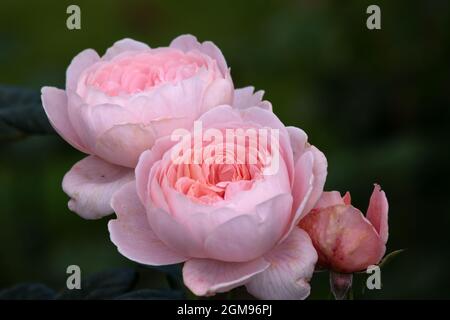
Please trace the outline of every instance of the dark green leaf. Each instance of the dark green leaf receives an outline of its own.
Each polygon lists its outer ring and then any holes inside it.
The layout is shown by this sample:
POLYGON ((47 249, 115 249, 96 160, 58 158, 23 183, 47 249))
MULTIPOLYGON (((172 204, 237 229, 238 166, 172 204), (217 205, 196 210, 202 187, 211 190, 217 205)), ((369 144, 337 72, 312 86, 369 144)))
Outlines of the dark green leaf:
POLYGON ((47 300, 55 298, 55 291, 42 284, 36 283, 22 283, 24 284, 19 284, 13 287, 6 289, 0 291, 0 300, 47 300))
POLYGON ((112 299, 127 292, 133 288, 137 280, 137 272, 133 269, 125 268, 127 269, 114 269, 100 272, 88 277, 84 280, 81 281, 81 289, 71 289, 73 290, 66 289, 57 296, 57 299, 112 299))
POLYGON ((143 290, 138 290, 127 293, 116 298, 116 299, 121 300, 167 300, 182 299, 185 297, 181 291, 173 290, 161 290, 145 289, 141 289, 143 290))
POLYGON ((27 134, 40 134, 53 133, 54 131, 50 125, 41 103, 40 93, 39 91, 15 87, 0 85, 0 140, 8 139, 20 137, 27 134))
POLYGON ((165 274, 170 287, 173 289, 179 289, 183 288, 182 268, 182 264, 172 264, 174 265, 158 266, 144 266, 146 267, 157 271, 165 274))
POLYGON ((379 264, 379 267, 382 268, 386 266, 389 263, 399 254, 406 250, 407 249, 401 249, 393 251, 385 256, 379 264))

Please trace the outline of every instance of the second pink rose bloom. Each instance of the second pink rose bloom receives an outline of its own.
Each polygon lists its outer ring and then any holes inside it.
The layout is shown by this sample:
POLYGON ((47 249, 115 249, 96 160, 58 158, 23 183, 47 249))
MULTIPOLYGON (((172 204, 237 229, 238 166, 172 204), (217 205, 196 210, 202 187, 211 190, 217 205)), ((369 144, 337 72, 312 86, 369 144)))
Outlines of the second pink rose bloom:
POLYGON ((112 205, 118 218, 109 222, 111 239, 122 254, 132 260, 149 265, 163 265, 184 262, 183 276, 186 286, 197 295, 211 295, 245 285, 250 293, 259 298, 270 299, 305 299, 310 293, 309 281, 313 274, 317 258, 317 254, 307 233, 295 227, 299 220, 314 207, 322 192, 327 173, 327 162, 323 153, 307 142, 307 136, 301 129, 284 126, 274 113, 264 109, 264 104, 248 90, 238 92, 240 99, 239 109, 228 106, 219 106, 202 115, 198 120, 205 129, 225 137, 227 130, 274 130, 279 133, 278 140, 270 141, 267 145, 253 144, 245 139, 228 140, 205 138, 199 143, 189 141, 187 152, 189 162, 173 162, 173 152, 182 142, 177 143, 168 138, 159 139, 155 146, 141 155, 136 171, 136 180, 125 185, 113 196, 112 205), (246 155, 253 152, 259 156, 257 162, 239 161, 238 150, 246 150, 246 155), (280 160, 276 169, 267 171, 270 160, 276 158, 280 160), (202 154, 202 150, 213 152, 197 161, 194 154, 202 154), (224 161, 226 155, 231 162, 224 161))

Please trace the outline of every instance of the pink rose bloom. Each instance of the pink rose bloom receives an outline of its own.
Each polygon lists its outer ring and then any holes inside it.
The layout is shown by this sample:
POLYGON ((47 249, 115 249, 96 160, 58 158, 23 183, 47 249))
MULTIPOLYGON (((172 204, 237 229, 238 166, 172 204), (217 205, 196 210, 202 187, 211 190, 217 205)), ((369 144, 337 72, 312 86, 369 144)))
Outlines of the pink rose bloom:
POLYGON ((112 212, 109 202, 113 192, 124 183, 133 180, 133 171, 127 168, 135 168, 140 154, 145 150, 151 148, 159 137, 171 134, 174 129, 181 128, 190 129, 194 120, 210 109, 221 104, 229 104, 233 102, 233 85, 227 65, 221 51, 211 42, 199 43, 194 36, 184 35, 173 40, 170 46, 152 49, 143 43, 128 39, 119 40, 101 57, 92 49, 84 50, 74 58, 67 70, 66 79, 66 90, 49 87, 42 87, 42 100, 45 111, 55 130, 71 145, 90 156, 77 163, 66 175, 63 182, 63 189, 72 198, 68 205, 70 209, 89 219, 99 218, 112 212))
POLYGON ((388 238, 388 203, 385 193, 381 190, 379 185, 375 185, 365 218, 361 211, 350 204, 350 194, 348 193, 343 197, 336 191, 324 193, 312 211, 301 220, 299 226, 308 233, 319 255, 319 266, 341 273, 351 273, 364 270, 370 265, 377 265, 384 255, 388 238))
POLYGON ((306 134, 298 128, 284 126, 273 113, 263 109, 271 109, 267 102, 260 102, 262 93, 253 94, 252 87, 236 91, 239 107, 219 106, 202 115, 199 120, 205 133, 209 129, 222 134, 228 129, 265 129, 278 130, 279 138, 277 142, 270 140, 267 146, 251 144, 237 139, 220 141, 216 139, 203 139, 199 144, 188 140, 186 157, 174 157, 182 143, 166 138, 159 139, 154 147, 141 155, 136 170, 136 182, 131 182, 122 187, 113 197, 111 202, 118 218, 109 222, 109 230, 112 242, 117 246, 120 253, 132 260, 147 265, 164 265, 184 262, 183 276, 186 286, 195 294, 201 296, 224 292, 243 285, 256 297, 267 299, 304 299, 310 294, 309 280, 312 276, 317 258, 317 254, 306 232, 295 227, 303 215, 312 209, 322 193, 327 171, 326 157, 316 148, 308 144, 306 134), (246 155, 259 153, 258 162, 238 161, 234 153, 221 152, 230 144, 233 150, 244 150, 246 155), (266 171, 277 151, 279 155, 277 170, 266 171), (194 154, 202 154, 206 150, 212 151, 199 159, 194 154), (230 162, 223 161, 227 155, 232 158, 230 162), (188 158, 188 163, 174 161, 188 158))

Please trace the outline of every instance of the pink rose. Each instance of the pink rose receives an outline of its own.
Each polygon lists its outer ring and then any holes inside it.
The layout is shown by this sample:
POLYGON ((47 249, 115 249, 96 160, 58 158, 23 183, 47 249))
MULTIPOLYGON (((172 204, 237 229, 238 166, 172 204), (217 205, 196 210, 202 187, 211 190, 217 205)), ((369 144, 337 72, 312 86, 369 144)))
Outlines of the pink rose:
POLYGON ((42 101, 49 120, 55 129, 66 141, 79 150, 90 155, 75 165, 66 175, 63 182, 63 189, 72 198, 69 204, 70 209, 89 219, 101 217, 111 212, 109 201, 113 192, 124 183, 133 179, 133 171, 126 168, 134 168, 141 153, 152 147, 157 139, 170 133, 177 128, 191 128, 193 121, 206 111, 220 104, 231 104, 233 100, 233 85, 227 65, 221 51, 211 42, 199 43, 194 36, 184 35, 173 40, 169 47, 152 49, 143 43, 128 39, 119 40, 101 57, 92 49, 84 50, 74 58, 67 70, 66 79, 66 90, 49 87, 42 87, 42 101))
POLYGON ((386 249, 385 245, 388 239, 388 203, 384 192, 380 190, 380 185, 375 185, 365 218, 361 211, 350 205, 350 194, 348 193, 342 198, 338 191, 324 192, 314 209, 300 221, 299 227, 307 231, 319 255, 319 265, 340 273, 351 273, 364 270, 370 265, 376 265, 384 255, 386 249))
POLYGON ((184 262, 183 276, 186 286, 197 295, 211 295, 245 285, 250 293, 259 298, 272 299, 302 299, 308 296, 310 291, 309 280, 313 273, 317 255, 306 232, 295 227, 302 216, 312 209, 322 193, 327 171, 327 163, 323 154, 316 148, 307 144, 307 136, 301 129, 284 126, 273 113, 263 109, 270 109, 270 104, 260 101, 262 94, 254 94, 251 88, 238 90, 239 107, 219 106, 202 115, 194 126, 193 136, 180 142, 174 141, 168 137, 158 140, 154 147, 141 155, 135 171, 137 181, 126 184, 113 197, 111 202, 118 218, 109 222, 110 237, 120 253, 132 260, 149 265, 163 265, 184 262), (252 130, 257 133, 270 131, 269 137, 278 135, 278 139, 267 139, 267 144, 261 143, 254 144, 244 139, 217 139, 228 130, 252 130), (195 132, 197 124, 201 124, 204 139, 195 142, 195 132), (239 161, 239 155, 245 155, 244 161, 239 161))

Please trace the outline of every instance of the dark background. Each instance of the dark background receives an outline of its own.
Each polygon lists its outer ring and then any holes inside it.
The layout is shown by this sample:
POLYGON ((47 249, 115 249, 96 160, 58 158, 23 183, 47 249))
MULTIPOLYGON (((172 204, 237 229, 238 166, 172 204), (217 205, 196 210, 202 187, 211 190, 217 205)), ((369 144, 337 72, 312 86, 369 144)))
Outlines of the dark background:
MULTIPOLYGON (((374 181, 380 183, 387 194, 390 206, 388 251, 407 249, 382 271, 383 290, 364 293, 363 298, 449 298, 450 281, 449 148, 448 137, 450 71, 449 64, 450 2, 445 0, 411 1, 330 1, 323 0, 274 1, 15 1, 2 0, 0 6, 0 83, 39 90, 44 84, 64 88, 65 70, 74 56, 84 48, 93 48, 102 53, 115 41, 127 36, 148 43, 151 47, 166 46, 178 35, 191 32, 202 41, 211 39, 221 48, 231 69, 235 87, 251 85, 266 91, 265 97, 273 103, 275 112, 285 124, 299 126, 308 133, 310 141, 325 152, 330 164, 326 190, 351 191, 354 205, 365 211, 374 181), (366 27, 366 9, 369 4, 379 4, 382 12, 382 30, 369 31, 366 27), (70 31, 66 27, 66 8, 70 3, 81 6, 81 30, 70 31)), ((85 221, 67 209, 67 198, 60 186, 63 176, 73 164, 84 156, 55 135, 35 135, 18 139, 0 138, 0 288, 26 281, 44 282, 56 288, 65 286, 67 265, 78 264, 85 275, 111 267, 136 265, 121 256, 110 241, 106 225, 109 217, 95 221, 85 221)), ((313 279, 311 298, 328 298, 327 275, 322 273, 313 279)), ((157 272, 145 271, 144 279, 153 286, 165 286, 157 272)), ((358 286, 354 295, 361 295, 358 286)))

